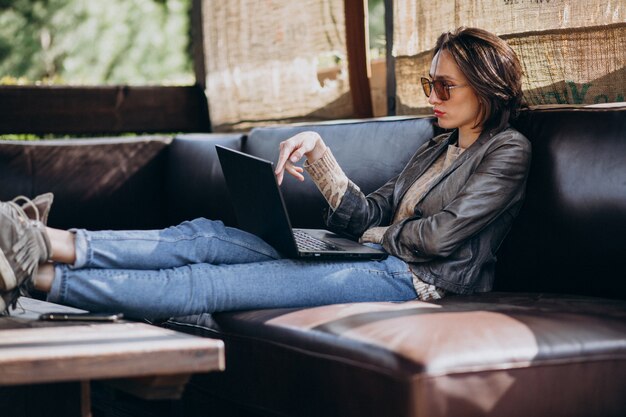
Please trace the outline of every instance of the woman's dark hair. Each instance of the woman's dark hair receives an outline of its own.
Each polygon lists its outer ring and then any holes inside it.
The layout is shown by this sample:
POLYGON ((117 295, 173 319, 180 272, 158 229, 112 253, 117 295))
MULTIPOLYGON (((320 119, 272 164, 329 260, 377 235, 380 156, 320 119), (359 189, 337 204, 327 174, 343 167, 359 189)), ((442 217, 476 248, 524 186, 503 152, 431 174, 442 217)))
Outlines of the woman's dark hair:
POLYGON ((479 101, 480 107, 477 127, 482 125, 483 130, 500 130, 505 127, 509 120, 515 117, 522 103, 522 91, 521 80, 523 72, 517 55, 505 41, 490 32, 476 28, 460 27, 454 31, 441 34, 438 39, 434 50, 434 54, 441 50, 445 50, 450 53, 476 93, 479 101))

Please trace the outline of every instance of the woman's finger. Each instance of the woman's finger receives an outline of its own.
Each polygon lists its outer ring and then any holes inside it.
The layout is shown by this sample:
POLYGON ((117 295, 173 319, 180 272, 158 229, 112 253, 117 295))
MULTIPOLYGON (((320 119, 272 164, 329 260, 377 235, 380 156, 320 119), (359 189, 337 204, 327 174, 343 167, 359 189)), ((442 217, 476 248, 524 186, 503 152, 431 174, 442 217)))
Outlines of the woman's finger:
POLYGON ((303 172, 301 168, 296 168, 292 165, 296 163, 315 148, 316 141, 316 137, 311 134, 311 132, 301 132, 280 143, 279 148, 279 157, 275 169, 275 174, 280 185, 282 181, 285 169, 292 175, 302 181, 305 179, 301 174, 303 172), (291 168, 287 169, 289 164, 291 164, 291 168))
POLYGON ((285 165, 289 159, 293 151, 294 147, 293 141, 288 140, 280 143, 280 151, 278 160, 276 165, 275 172, 277 176, 285 169, 285 165))
POLYGON ((277 178, 278 185, 281 185, 284 178, 285 171, 299 180, 304 182, 304 177, 301 173, 304 171, 302 167, 296 166, 287 160, 283 169, 279 171, 278 170, 274 171, 277 178))
POLYGON ((300 167, 296 166, 289 162, 285 165, 285 170, 291 175, 300 181, 304 181, 304 176, 302 175, 303 169, 300 167))

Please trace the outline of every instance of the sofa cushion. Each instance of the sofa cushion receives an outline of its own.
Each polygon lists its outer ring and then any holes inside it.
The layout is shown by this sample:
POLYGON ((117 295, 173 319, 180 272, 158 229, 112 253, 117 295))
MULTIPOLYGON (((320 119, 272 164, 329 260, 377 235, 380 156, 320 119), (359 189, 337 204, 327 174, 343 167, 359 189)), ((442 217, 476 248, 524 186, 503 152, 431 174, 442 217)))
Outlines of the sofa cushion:
MULTIPOLYGON (((253 129, 244 144, 243 151, 250 154, 275 162, 278 155, 279 143, 300 132, 311 130, 319 133, 333 152, 338 162, 349 178, 367 194, 375 190, 399 173, 420 145, 434 136, 435 130, 432 118, 386 118, 378 119, 267 127, 253 129)), ((327 206, 324 199, 310 179, 302 183, 287 174, 282 186, 283 194, 292 225, 296 227, 318 228, 324 226, 323 212, 327 206)))
POLYGON ((227 361, 225 373, 205 375, 194 379, 198 389, 260 409, 269 409, 280 415, 301 416, 466 416, 470 415, 493 416, 619 416, 626 410, 626 400, 621 389, 626 385, 626 302, 584 297, 537 294, 490 293, 478 296, 448 297, 436 302, 370 303, 335 305, 304 309, 266 310, 195 316, 168 322, 170 327, 213 337, 217 328, 226 343, 227 361))

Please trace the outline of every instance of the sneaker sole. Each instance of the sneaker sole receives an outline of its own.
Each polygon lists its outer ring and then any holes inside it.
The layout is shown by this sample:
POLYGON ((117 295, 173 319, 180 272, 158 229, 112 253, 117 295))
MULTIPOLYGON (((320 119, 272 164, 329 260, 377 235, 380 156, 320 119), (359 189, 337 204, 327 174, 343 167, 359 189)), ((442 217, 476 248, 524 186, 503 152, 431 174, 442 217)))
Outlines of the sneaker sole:
POLYGON ((10 264, 3 251, 0 249, 0 276, 4 284, 4 290, 8 291, 14 289, 17 285, 17 280, 14 272, 10 264))

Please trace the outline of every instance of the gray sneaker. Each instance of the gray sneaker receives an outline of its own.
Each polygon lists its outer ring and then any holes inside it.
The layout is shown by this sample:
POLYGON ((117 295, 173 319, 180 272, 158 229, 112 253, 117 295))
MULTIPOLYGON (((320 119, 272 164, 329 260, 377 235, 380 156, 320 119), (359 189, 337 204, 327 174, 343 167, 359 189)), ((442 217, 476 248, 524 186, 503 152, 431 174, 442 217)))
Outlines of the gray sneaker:
POLYGON ((50 242, 45 231, 45 226, 40 215, 40 208, 44 209, 46 218, 52 201, 51 195, 44 195, 31 200, 25 197, 20 196, 9 202, 0 202, 0 314, 7 314, 9 306, 14 305, 19 296, 25 292, 40 263, 48 261, 51 251, 50 242), (17 203, 22 201, 23 205, 17 203))
POLYGON ((30 220, 38 220, 45 225, 47 224, 47 220, 54 197, 53 193, 49 193, 38 195, 34 199, 30 200, 24 197, 18 197, 12 201, 17 202, 23 199, 24 201, 21 207, 30 220))

